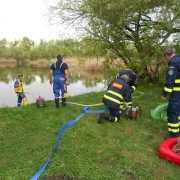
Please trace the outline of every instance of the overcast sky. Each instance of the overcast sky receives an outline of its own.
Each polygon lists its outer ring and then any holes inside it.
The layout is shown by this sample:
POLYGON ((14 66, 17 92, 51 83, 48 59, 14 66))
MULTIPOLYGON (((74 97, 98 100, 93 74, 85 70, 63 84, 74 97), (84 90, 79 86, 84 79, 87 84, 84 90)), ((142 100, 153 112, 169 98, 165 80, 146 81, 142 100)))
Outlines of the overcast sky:
POLYGON ((59 35, 59 31, 60 27, 49 25, 48 26, 47 18, 45 15, 47 9, 46 9, 45 5, 42 0, 0 0, 0 40, 4 38, 5 38, 10 41, 12 41, 16 39, 21 39, 25 36, 34 41, 39 42, 40 38, 46 41, 53 39, 55 40, 60 38, 59 35))

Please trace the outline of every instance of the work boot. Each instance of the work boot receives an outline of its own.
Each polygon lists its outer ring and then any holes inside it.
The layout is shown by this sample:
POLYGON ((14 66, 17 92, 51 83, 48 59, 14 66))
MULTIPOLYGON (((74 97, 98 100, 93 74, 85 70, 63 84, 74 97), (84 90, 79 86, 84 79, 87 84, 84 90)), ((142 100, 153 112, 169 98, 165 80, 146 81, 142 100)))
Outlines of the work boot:
POLYGON ((101 124, 103 119, 102 114, 101 112, 99 119, 98 120, 98 124, 101 124))
POLYGON ((56 99, 55 100, 56 108, 59 108, 59 98, 58 98, 56 99))
POLYGON ((102 115, 103 119, 105 119, 109 121, 114 122, 115 121, 115 117, 110 114, 104 114, 102 115))
POLYGON ((66 98, 62 98, 62 107, 66 107, 67 106, 66 103, 66 98))
POLYGON ((107 114, 101 113, 99 118, 98 121, 99 124, 103 122, 102 121, 103 119, 107 120, 111 122, 115 122, 115 117, 110 114, 107 114))

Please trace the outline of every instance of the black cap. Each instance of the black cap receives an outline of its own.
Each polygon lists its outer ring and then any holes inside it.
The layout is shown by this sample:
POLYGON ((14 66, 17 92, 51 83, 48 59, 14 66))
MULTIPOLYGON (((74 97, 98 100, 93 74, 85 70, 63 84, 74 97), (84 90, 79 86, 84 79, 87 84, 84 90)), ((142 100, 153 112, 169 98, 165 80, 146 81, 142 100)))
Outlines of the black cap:
POLYGON ((59 54, 58 56, 57 54, 57 59, 60 60, 62 60, 62 56, 59 54))
POLYGON ((133 79, 135 81, 137 78, 136 74, 134 72, 130 72, 129 75, 129 77, 133 79))

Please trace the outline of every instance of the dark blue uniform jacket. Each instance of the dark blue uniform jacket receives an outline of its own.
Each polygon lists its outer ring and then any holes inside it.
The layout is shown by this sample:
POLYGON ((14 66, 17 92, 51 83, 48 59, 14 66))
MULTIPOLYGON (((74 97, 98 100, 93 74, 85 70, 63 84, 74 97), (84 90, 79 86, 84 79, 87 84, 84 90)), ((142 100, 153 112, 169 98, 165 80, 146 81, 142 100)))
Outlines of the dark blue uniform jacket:
POLYGON ((171 93, 171 97, 180 97, 180 55, 176 55, 169 61, 168 66, 166 77, 166 81, 165 86, 163 91, 162 96, 166 96, 165 97, 170 93, 171 93))
POLYGON ((108 89, 106 93, 104 95, 103 99, 103 103, 107 106, 114 109, 119 109, 120 107, 120 105, 122 105, 124 101, 128 103, 132 101, 131 97, 130 88, 128 84, 127 84, 123 78, 119 78, 121 79, 115 79, 111 81, 108 87, 108 89))

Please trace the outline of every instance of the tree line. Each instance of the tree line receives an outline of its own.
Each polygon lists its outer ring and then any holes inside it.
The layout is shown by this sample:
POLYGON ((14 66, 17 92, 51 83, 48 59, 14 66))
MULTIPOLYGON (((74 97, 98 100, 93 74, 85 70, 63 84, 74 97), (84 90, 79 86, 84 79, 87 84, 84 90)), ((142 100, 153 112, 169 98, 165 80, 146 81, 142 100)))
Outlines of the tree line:
POLYGON ((99 45, 99 50, 97 50, 97 44, 95 49, 91 43, 91 45, 86 43, 85 44, 85 40, 81 41, 82 42, 73 39, 57 40, 52 40, 48 41, 40 40, 39 43, 36 43, 32 40, 27 37, 25 37, 22 39, 12 41, 8 41, 5 39, 0 40, 0 58, 10 59, 11 58, 15 59, 18 61, 22 61, 28 59, 32 61, 39 59, 44 59, 49 60, 56 57, 58 54, 62 54, 65 58, 66 56, 73 57, 85 57, 83 56, 90 57, 101 57, 106 55, 104 50, 103 52, 102 52, 99 45))
POLYGON ((48 60, 61 52, 65 56, 74 56, 79 58, 79 64, 84 64, 87 58, 95 58, 104 57, 103 68, 102 66, 106 79, 114 77, 116 72, 120 69, 125 68, 129 68, 133 70, 137 73, 139 78, 143 78, 144 81, 155 82, 163 81, 163 79, 167 65, 165 58, 163 56, 163 50, 168 46, 176 48, 178 54, 180 43, 180 13, 179 9, 180 5, 180 0, 136 0, 123 1, 116 0, 112 1, 102 0, 70 0, 66 1, 62 0, 57 0, 55 3, 50 5, 48 14, 49 21, 59 25, 64 24, 71 28, 77 29, 76 30, 79 40, 70 39, 45 42, 42 39, 38 45, 26 37, 19 41, 18 40, 6 45, 6 40, 0 40, 0 57, 8 58, 13 57, 18 61, 27 58, 31 60, 35 60, 39 58, 44 58, 48 60))
POLYGON ((166 61, 163 56, 163 50, 168 46, 174 46, 178 52, 179 51, 180 39, 180 13, 179 9, 180 5, 180 0, 128 0, 130 1, 122 0, 116 0, 112 1, 104 0, 70 0, 66 1, 62 0, 58 0, 53 4, 52 2, 49 8, 49 21, 60 25, 63 24, 76 29, 76 32, 79 32, 79 37, 90 37, 90 41, 100 42, 106 51, 106 59, 103 67, 106 75, 109 76, 114 73, 114 67, 121 67, 123 63, 128 68, 132 69, 142 78, 149 81, 158 82, 164 73, 166 68, 166 61))

